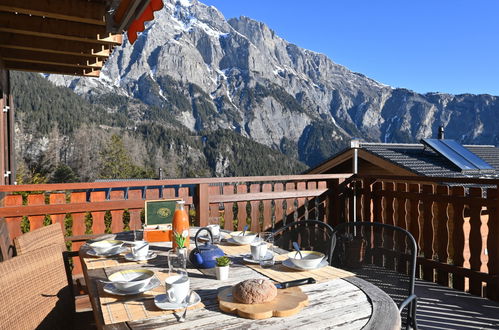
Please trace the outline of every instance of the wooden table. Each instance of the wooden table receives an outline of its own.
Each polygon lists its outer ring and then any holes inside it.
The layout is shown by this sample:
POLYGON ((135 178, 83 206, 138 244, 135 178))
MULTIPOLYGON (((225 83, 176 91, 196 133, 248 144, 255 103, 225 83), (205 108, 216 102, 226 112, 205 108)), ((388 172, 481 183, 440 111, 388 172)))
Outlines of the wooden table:
MULTIPOLYGON (((102 294, 100 279, 107 280, 107 275, 121 269, 144 267, 160 272, 167 270, 166 252, 172 243, 153 243, 150 248, 158 253, 158 257, 146 263, 131 265, 93 269, 84 262, 84 256, 88 258, 85 247, 80 248, 80 256, 97 326, 102 329, 127 329, 158 328, 171 327, 177 329, 221 329, 242 328, 255 329, 269 327, 283 329, 294 329, 298 328, 315 329, 329 328, 346 329, 400 329, 401 320, 397 307, 391 298, 375 286, 354 276, 300 287, 309 297, 309 305, 296 315, 282 318, 273 318, 262 320, 254 320, 246 319, 233 315, 223 313, 219 310, 217 298, 218 289, 230 285, 234 285, 245 279, 265 277, 261 274, 239 262, 231 265, 229 281, 219 281, 213 276, 203 274, 198 270, 193 268, 189 269, 189 275, 191 282, 191 288, 199 294, 205 307, 200 309, 187 311, 187 322, 179 323, 177 314, 172 314, 140 320, 105 325, 98 295, 102 294)), ((129 237, 117 235, 119 239, 125 239, 129 237)))

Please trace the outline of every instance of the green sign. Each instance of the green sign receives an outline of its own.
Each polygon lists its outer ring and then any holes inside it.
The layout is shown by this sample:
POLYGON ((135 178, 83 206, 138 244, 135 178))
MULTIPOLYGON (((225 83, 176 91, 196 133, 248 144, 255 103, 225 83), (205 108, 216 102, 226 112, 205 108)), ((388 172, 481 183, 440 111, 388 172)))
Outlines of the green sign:
POLYGON ((173 220, 173 215, 175 211, 177 199, 172 200, 163 200, 145 201, 145 221, 146 225, 156 225, 171 224, 173 220))

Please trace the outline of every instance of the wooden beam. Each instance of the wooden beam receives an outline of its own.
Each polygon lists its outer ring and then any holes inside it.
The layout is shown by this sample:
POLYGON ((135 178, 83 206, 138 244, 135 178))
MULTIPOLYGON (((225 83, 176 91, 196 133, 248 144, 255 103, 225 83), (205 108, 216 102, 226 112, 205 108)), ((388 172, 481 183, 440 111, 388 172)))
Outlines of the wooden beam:
POLYGON ((85 66, 93 68, 102 68, 104 62, 96 57, 92 57, 94 58, 78 55, 54 54, 43 52, 39 52, 26 50, 8 49, 3 48, 0 44, 0 57, 5 58, 14 58, 18 61, 27 62, 40 61, 40 59, 50 59, 50 62, 69 65, 74 66, 85 66))
POLYGON ((100 74, 100 70, 93 70, 90 68, 86 70, 83 68, 80 69, 75 67, 71 67, 38 63, 27 63, 11 61, 6 60, 5 63, 7 69, 11 70, 33 72, 37 72, 55 74, 96 77, 100 74))
POLYGON ((8 13, 4 12, 0 12, 0 27, 16 31, 24 31, 27 33, 30 31, 47 35, 72 37, 80 39, 91 39, 93 40, 110 36, 108 34, 105 26, 76 22, 74 22, 42 17, 8 13))
POLYGON ((64 20, 69 21, 101 25, 105 26, 105 16, 106 10, 104 2, 100 2, 79 0, 65 0, 67 1, 53 0, 0 0, 0 11, 38 16, 64 20))
POLYGON ((67 67, 71 67, 85 69, 93 69, 93 67, 89 65, 85 64, 73 63, 62 63, 55 61, 53 61, 51 57, 50 60, 46 60, 42 59, 43 60, 36 59, 40 57, 32 58, 26 58, 6 57, 2 57, 2 59, 6 62, 28 63, 40 64, 54 66, 67 67))
POLYGON ((95 44, 100 44, 121 45, 122 41, 122 35, 108 35, 104 37, 95 38, 95 39, 75 37, 62 34, 57 34, 41 32, 34 30, 21 30, 16 28, 12 28, 6 27, 0 25, 0 32, 15 34, 20 35, 25 35, 39 37, 51 38, 65 40, 75 41, 84 43, 95 44))
POLYGON ((4 48, 37 51, 57 54, 76 55, 83 56, 91 58, 98 57, 102 60, 110 56, 110 51, 113 46, 108 44, 102 44, 98 45, 66 40, 61 40, 50 38, 36 37, 24 35, 17 35, 6 33, 0 33, 0 47, 4 48))

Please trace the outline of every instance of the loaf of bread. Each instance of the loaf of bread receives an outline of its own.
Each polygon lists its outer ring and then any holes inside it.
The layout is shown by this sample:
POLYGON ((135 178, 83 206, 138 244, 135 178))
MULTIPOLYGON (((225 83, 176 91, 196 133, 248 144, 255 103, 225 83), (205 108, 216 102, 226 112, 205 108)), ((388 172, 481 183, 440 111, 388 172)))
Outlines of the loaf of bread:
POLYGON ((271 281, 267 279, 253 279, 249 280, 246 280, 239 283, 233 287, 233 292, 232 292, 234 299, 238 302, 246 304, 254 304, 267 302, 273 300, 277 295, 277 289, 271 281))

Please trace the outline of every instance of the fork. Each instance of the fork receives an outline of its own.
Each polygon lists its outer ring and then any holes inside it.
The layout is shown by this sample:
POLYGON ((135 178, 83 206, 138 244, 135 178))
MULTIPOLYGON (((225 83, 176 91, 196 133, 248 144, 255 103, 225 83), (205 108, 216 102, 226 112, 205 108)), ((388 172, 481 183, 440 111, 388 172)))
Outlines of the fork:
POLYGON ((190 303, 191 303, 191 298, 194 292, 195 291, 191 291, 187 297, 185 301, 186 301, 186 304, 185 309, 181 317, 179 317, 178 322, 185 322, 186 318, 186 314, 190 303))

